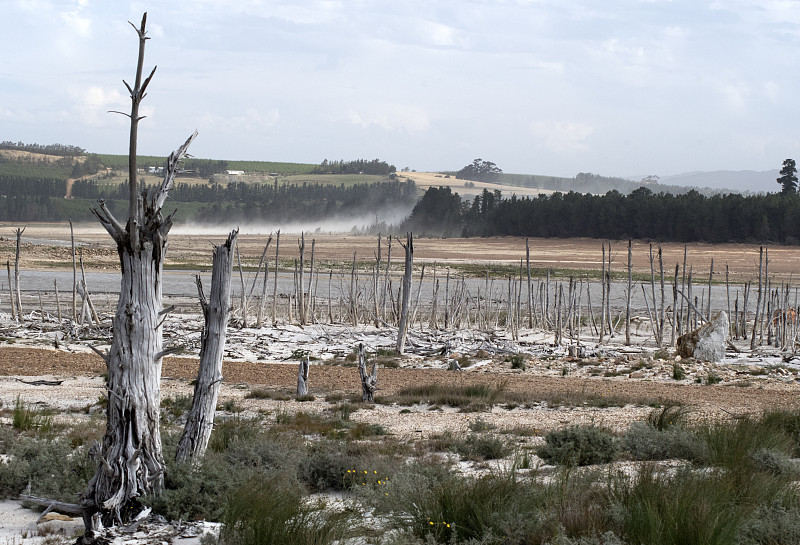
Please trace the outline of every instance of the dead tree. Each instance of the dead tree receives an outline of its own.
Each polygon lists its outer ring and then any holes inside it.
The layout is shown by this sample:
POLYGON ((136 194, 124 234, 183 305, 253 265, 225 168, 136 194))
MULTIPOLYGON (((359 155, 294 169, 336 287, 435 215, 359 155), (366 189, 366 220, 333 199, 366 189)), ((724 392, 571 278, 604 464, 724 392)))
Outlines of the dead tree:
POLYGON ((15 255, 14 278, 14 285, 16 300, 16 304, 17 316, 21 322, 23 318, 23 313, 21 305, 21 296, 20 285, 19 268, 21 237, 25 229, 24 227, 21 229, 17 227, 16 234, 16 250, 15 255))
POLYGON ((159 492, 163 486, 164 463, 159 428, 159 406, 162 357, 171 351, 163 349, 162 271, 168 233, 173 223, 173 213, 163 218, 161 211, 172 185, 179 163, 197 132, 168 157, 163 182, 152 195, 140 191, 137 181, 137 127, 140 120, 139 107, 156 68, 142 82, 142 69, 146 37, 146 12, 138 28, 133 25, 139 37, 139 51, 135 83, 132 87, 125 82, 131 97, 130 127, 129 166, 129 216, 125 225, 115 218, 102 200, 92 211, 116 243, 121 265, 121 282, 120 295, 113 324, 114 335, 110 349, 106 357, 108 398, 106 431, 101 445, 95 445, 94 452, 99 465, 82 496, 83 516, 89 539, 100 521, 106 526, 127 520, 142 511, 137 498, 145 494, 159 492))
POLYGON ((296 395, 299 397, 308 395, 309 391, 308 387, 310 366, 310 359, 308 355, 305 355, 300 362, 299 367, 296 395))
POLYGON ((404 353, 404 348, 407 334, 409 313, 409 307, 412 284, 413 254, 413 234, 408 232, 405 245, 400 242, 405 251, 405 264, 402 288, 402 302, 396 346, 396 353, 400 355, 404 353))
POLYGON ((222 379, 223 355, 226 338, 226 329, 230 313, 231 285, 233 258, 232 253, 238 234, 238 229, 230 233, 226 242, 222 245, 214 248, 213 257, 210 299, 206 299, 200 275, 195 276, 204 323, 201 338, 199 371, 195 385, 192 406, 189 412, 183 434, 177 446, 176 458, 178 462, 202 457, 206 450, 213 426, 216 406, 222 379))
POLYGON ((373 362, 371 373, 367 373, 367 364, 365 352, 363 344, 359 344, 358 353, 358 366, 362 388, 362 402, 369 403, 374 403, 374 394, 377 389, 378 378, 377 375, 377 362, 373 362))

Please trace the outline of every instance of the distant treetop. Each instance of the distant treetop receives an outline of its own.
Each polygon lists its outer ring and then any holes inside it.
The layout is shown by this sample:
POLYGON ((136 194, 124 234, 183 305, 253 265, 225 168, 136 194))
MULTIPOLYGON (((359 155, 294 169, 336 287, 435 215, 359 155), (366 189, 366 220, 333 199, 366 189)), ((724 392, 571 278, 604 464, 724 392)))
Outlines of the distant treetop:
POLYGON ((798 183, 796 163, 794 159, 785 159, 783 163, 782 168, 779 173, 780 177, 776 180, 782 187, 782 194, 796 194, 797 192, 798 183))
POLYGON ((496 182, 500 180, 503 171, 492 162, 477 158, 471 164, 464 167, 456 173, 456 178, 466 180, 486 182, 496 182))

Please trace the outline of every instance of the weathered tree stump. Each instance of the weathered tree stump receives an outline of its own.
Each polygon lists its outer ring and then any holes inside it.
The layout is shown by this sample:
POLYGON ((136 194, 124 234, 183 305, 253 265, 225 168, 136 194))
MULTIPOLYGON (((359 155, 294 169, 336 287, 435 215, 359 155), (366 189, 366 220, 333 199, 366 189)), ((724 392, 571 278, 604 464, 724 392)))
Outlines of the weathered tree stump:
POLYGON ((308 395, 309 391, 309 382, 310 360, 308 354, 300 361, 299 368, 296 395, 299 397, 308 395))
POLYGON ((374 394, 377 389, 378 380, 377 373, 377 362, 373 362, 371 373, 367 373, 367 365, 364 347, 363 344, 359 344, 358 355, 358 366, 362 387, 362 401, 366 403, 374 403, 374 394))

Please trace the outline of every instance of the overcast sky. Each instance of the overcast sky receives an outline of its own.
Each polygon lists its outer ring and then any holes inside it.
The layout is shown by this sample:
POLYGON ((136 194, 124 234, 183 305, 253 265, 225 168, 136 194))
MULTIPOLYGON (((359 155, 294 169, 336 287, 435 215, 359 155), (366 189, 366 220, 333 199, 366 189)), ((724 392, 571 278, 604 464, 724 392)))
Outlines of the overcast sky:
POLYGON ((421 170, 457 170, 478 157, 495 162, 504 172, 568 176, 587 171, 604 175, 666 175, 698 170, 764 170, 778 168, 785 157, 800 157, 800 1, 607 0, 596 2, 500 0, 310 1, 207 0, 134 2, 97 0, 0 0, 0 140, 78 145, 92 152, 127 154, 127 119, 107 110, 130 110, 123 79, 133 83, 138 41, 129 20, 138 25, 145 10, 149 16, 145 67, 159 66, 141 110, 148 116, 140 125, 139 153, 166 155, 196 129, 201 133, 190 150, 195 157, 317 163, 325 159, 379 158, 398 166, 421 170))

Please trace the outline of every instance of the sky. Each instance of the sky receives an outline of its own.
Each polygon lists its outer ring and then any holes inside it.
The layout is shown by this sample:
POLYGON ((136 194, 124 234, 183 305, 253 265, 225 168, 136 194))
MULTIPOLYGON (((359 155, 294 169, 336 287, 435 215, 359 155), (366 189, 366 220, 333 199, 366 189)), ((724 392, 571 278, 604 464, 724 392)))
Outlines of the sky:
POLYGON ((138 43, 135 28, 147 11, 146 71, 158 67, 141 108, 139 154, 168 155, 196 129, 200 132, 189 153, 200 158, 315 163, 327 160, 379 159, 419 171, 457 170, 479 158, 496 163, 504 172, 572 177, 580 171, 612 176, 668 175, 694 171, 776 169, 786 157, 800 157, 800 0, 725 1, 683 0, 605 0, 601 3, 542 0, 269 1, 251 0, 136 1, 78 0, 0 0, 0 140, 76 145, 96 153, 127 154, 128 120, 108 110, 130 111, 130 100, 123 81, 134 82, 138 43))

